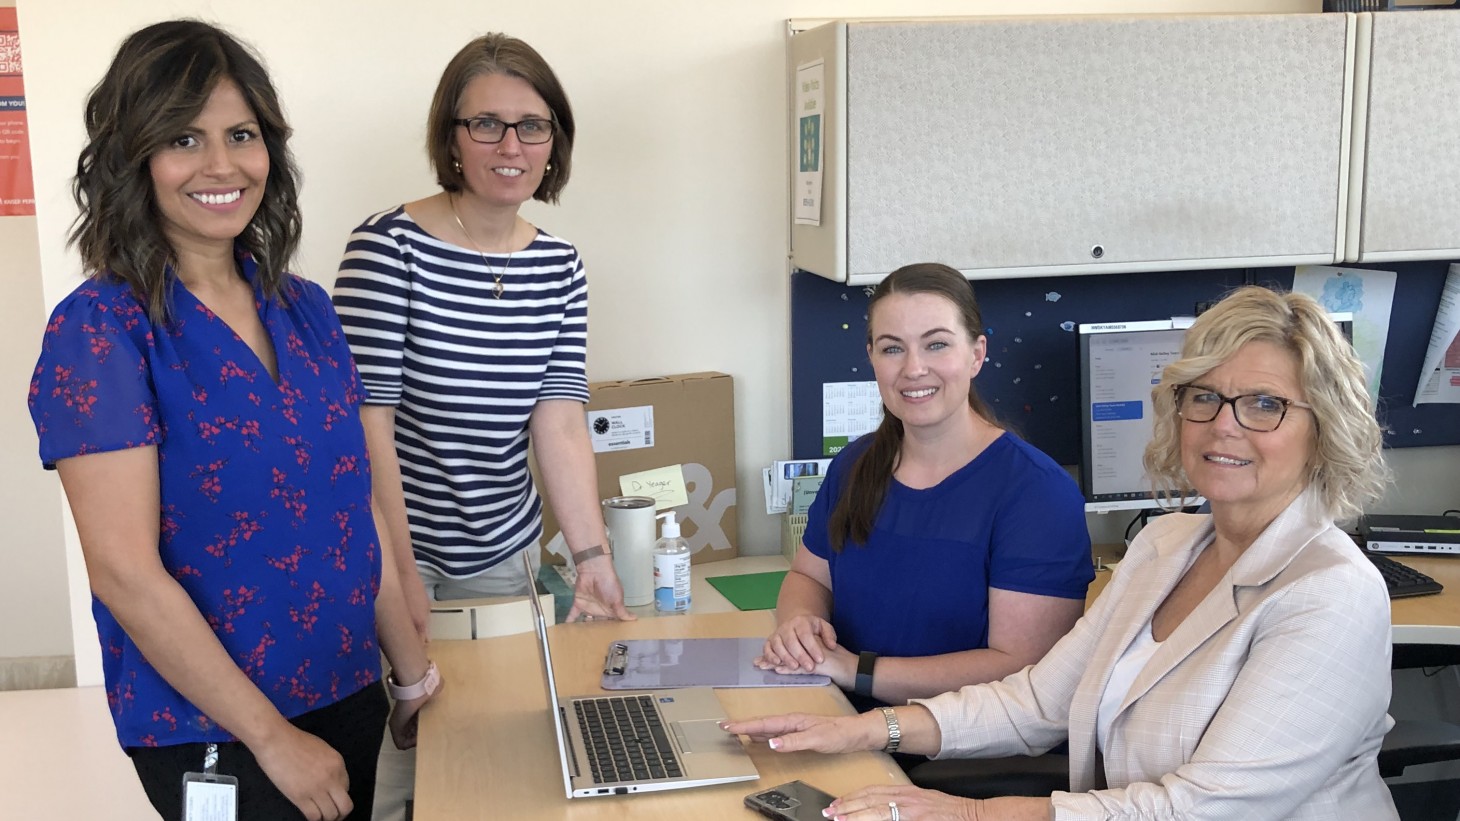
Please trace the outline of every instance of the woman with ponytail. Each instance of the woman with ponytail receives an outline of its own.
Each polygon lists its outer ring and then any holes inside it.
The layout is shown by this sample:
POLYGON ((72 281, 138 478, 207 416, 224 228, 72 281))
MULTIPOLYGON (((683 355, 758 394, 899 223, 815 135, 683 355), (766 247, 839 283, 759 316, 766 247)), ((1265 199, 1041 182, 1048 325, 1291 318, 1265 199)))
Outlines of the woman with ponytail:
POLYGON ((830 675, 860 709, 935 695, 964 685, 1001 679, 1040 659, 1078 620, 1093 573, 1081 491, 1056 462, 1002 427, 980 399, 973 383, 986 357, 987 341, 972 287, 955 269, 927 262, 899 268, 879 284, 869 303, 867 348, 885 408, 879 429, 853 442, 835 458, 808 516, 808 527, 778 596, 776 631, 767 639, 759 666, 780 671, 830 675))

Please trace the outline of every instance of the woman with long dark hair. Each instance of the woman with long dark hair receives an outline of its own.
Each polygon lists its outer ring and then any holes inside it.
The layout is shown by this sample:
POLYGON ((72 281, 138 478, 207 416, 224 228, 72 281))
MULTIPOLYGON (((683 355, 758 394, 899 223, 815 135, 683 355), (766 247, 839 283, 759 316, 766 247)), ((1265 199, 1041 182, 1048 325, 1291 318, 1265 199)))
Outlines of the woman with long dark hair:
POLYGON ((73 233, 89 278, 55 307, 29 393, 43 463, 58 470, 76 521, 94 600, 108 700, 119 737, 152 803, 166 820, 183 818, 185 772, 202 772, 206 760, 237 780, 237 818, 369 818, 377 752, 390 708, 381 681, 381 649, 394 665, 396 708, 388 724, 401 747, 414 744, 413 718, 438 685, 375 526, 365 439, 357 411, 362 392, 341 328, 323 289, 285 271, 299 240, 298 184, 287 144, 290 132, 269 76, 256 56, 222 30, 194 20, 149 25, 126 39, 86 106, 87 139, 73 184, 80 215, 73 233))
POLYGON ((885 408, 878 430, 853 442, 835 458, 808 515, 808 526, 777 600, 777 630, 767 639, 760 665, 781 671, 827 673, 863 707, 935 694, 969 683, 996 680, 1037 660, 1078 620, 1093 571, 1081 495, 1070 476, 1047 456, 1000 426, 978 394, 973 381, 984 364, 988 342, 971 285, 951 267, 929 263, 902 267, 881 282, 869 301, 867 349, 885 408))

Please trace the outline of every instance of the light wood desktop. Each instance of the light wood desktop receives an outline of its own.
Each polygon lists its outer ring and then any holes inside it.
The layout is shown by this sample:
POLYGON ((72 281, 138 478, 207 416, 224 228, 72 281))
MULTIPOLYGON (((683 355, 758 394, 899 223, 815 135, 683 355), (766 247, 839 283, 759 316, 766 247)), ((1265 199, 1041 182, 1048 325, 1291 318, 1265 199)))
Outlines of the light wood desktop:
MULTIPOLYGON (((899 768, 881 752, 840 755, 772 752, 763 744, 747 744, 761 777, 758 781, 636 795, 566 800, 534 631, 485 640, 432 642, 431 653, 448 685, 421 715, 414 817, 426 821, 517 818, 544 819, 749 819, 757 816, 742 806, 744 795, 798 778, 835 795, 870 784, 908 783, 899 768)), ((602 660, 611 641, 627 638, 721 637, 764 636, 774 627, 771 611, 735 612, 640 619, 630 623, 563 624, 548 628, 561 696, 599 694, 602 660)), ((717 691, 727 714, 734 719, 784 712, 851 713, 850 705, 836 687, 722 689, 717 691)))
MULTIPOLYGON (((906 783, 902 773, 886 756, 874 753, 840 756, 774 753, 758 743, 749 747, 761 775, 760 781, 662 793, 568 801, 564 797, 546 692, 537 660, 534 632, 480 641, 439 641, 432 644, 432 654, 448 680, 447 687, 422 715, 414 816, 419 819, 534 818, 550 819, 687 818, 754 818, 741 804, 745 793, 799 778, 836 795, 870 783, 906 783)), ((637 622, 560 625, 550 628, 561 692, 566 696, 597 693, 602 658, 610 641, 627 638, 762 636, 774 626, 771 612, 722 612, 731 606, 701 580, 709 575, 785 568, 780 557, 758 557, 754 567, 725 562, 695 567, 696 614, 641 619, 637 622)), ((1403 556, 1400 560, 1438 579, 1446 588, 1443 594, 1392 601, 1395 642, 1460 644, 1460 558, 1403 556)), ((719 690, 722 702, 732 718, 791 711, 830 713, 851 711, 845 699, 835 687, 719 690)), ((1093 603, 1112 575, 1108 569, 1097 572, 1086 600, 1093 603)), ((1115 561, 1121 551, 1098 545, 1094 554, 1115 561)))

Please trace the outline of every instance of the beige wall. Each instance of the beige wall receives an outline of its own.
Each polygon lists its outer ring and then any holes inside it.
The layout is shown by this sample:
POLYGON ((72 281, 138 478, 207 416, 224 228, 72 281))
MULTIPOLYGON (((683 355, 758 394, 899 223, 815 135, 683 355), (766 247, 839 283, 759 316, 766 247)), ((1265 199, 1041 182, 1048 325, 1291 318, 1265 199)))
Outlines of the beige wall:
MULTIPOLYGON (((256 0, 250 3, 180 2, 176 0, 20 0, 36 170, 44 303, 51 306, 77 283, 77 262, 62 240, 74 212, 65 186, 82 142, 80 107, 123 35, 148 22, 188 14, 218 21, 258 47, 268 61, 296 130, 295 150, 304 173, 305 238, 298 270, 328 285, 349 230, 364 216, 433 190, 420 143, 429 96, 444 62, 471 36, 489 30, 506 30, 531 42, 552 62, 572 97, 580 128, 573 178, 560 207, 531 207, 528 218, 580 245, 589 267, 592 299, 590 379, 626 378, 709 368, 735 377, 740 528, 744 552, 769 553, 777 549, 777 523, 763 514, 758 470, 789 450, 786 91, 784 42, 787 18, 924 14, 1210 11, 1317 11, 1320 0, 1146 0, 964 0, 746 0, 735 2, 540 0, 534 3, 484 5, 473 0, 421 0, 410 5, 372 0, 256 0)), ((81 682, 99 680, 99 666, 80 556, 68 527, 72 607, 81 682)), ((25 444, 11 469, 25 482, 42 482, 31 453, 34 433, 17 429, 9 439, 25 444)), ((60 501, 35 505, 38 518, 62 518, 60 501)), ((54 537, 44 547, 52 556, 61 548, 54 537)))
POLYGON ((72 651, 67 594, 67 569, 63 551, 60 488, 54 474, 42 472, 37 456, 36 439, 27 408, 26 395, 45 321, 35 217, 0 217, 0 282, 5 283, 5 298, 0 300, 0 431, 5 447, 0 459, 0 520, 6 523, 0 542, 0 658, 71 655, 72 651))
MULTIPOLYGON (((0 282, 6 283, 4 299, 0 299, 0 441, 7 443, 0 455, 0 521, 8 523, 0 543, 0 660, 27 657, 69 656, 72 652, 71 621, 67 605, 67 569, 63 551, 59 486, 54 477, 41 475, 26 403, 26 391, 45 320, 35 217, 0 217, 0 282)), ((0 8, 14 7, 14 0, 0 0, 0 8)), ((0 688, 8 677, 0 670, 0 688)))

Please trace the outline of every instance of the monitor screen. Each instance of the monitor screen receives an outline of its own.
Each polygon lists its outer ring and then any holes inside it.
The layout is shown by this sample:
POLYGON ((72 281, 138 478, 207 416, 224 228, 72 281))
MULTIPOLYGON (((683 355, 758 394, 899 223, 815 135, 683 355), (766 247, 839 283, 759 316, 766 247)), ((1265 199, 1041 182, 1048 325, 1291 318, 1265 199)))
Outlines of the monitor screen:
POLYGON ((1159 381, 1164 367, 1179 358, 1183 335, 1191 320, 1187 319, 1087 324, 1079 325, 1083 457, 1080 470, 1087 512, 1157 507, 1142 462, 1145 447, 1153 432, 1151 390, 1159 381))
MULTIPOLYGON (((1143 453, 1153 431, 1151 393, 1166 366, 1179 358, 1185 330, 1194 320, 1190 317, 1165 320, 1081 324, 1078 328, 1080 359, 1083 458, 1079 474, 1086 501, 1087 512, 1159 507, 1143 465, 1143 453)), ((1346 338, 1352 340, 1352 315, 1331 314, 1346 338)), ((1202 504, 1191 490, 1186 504, 1202 504)))

